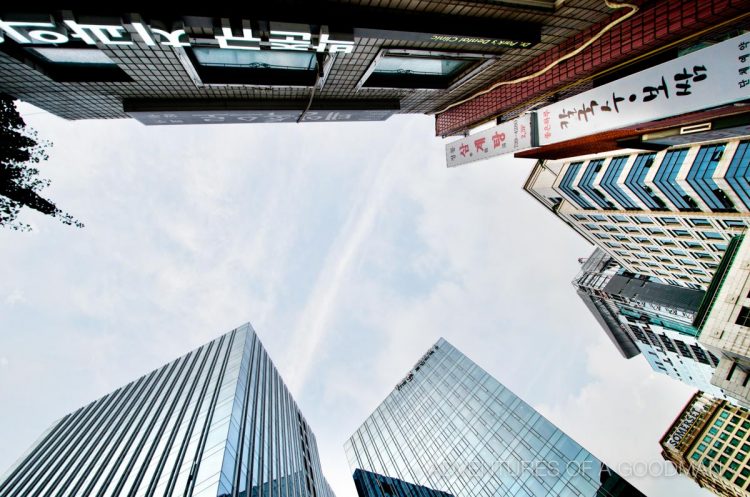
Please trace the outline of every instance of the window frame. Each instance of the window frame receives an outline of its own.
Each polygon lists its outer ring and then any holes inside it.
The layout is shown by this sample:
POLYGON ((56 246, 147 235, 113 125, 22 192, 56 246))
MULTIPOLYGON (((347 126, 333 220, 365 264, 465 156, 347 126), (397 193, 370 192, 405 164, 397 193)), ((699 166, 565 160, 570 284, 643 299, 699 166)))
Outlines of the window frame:
POLYGON ((494 62, 499 54, 493 53, 461 52, 434 50, 425 50, 402 48, 389 47, 381 48, 369 65, 356 84, 356 90, 381 90, 385 89, 420 90, 446 90, 473 77, 488 65, 494 62), (404 74, 397 77, 385 76, 376 76, 382 79, 376 84, 367 84, 376 71, 379 62, 386 57, 417 57, 437 59, 467 59, 470 63, 465 67, 458 70, 456 74, 447 76, 413 75, 404 74), (391 78, 392 84, 383 84, 383 80, 391 78), (413 83, 419 80, 423 82, 418 84, 413 83), (410 85, 408 80, 412 81, 410 85))

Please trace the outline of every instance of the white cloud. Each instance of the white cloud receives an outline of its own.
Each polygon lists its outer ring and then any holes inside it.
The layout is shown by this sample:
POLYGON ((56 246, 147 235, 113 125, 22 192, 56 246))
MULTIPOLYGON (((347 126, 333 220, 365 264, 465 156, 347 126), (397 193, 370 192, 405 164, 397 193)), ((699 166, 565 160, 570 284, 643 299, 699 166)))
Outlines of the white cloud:
MULTIPOLYGON (((6 287, 22 289, 23 305, 9 306, 0 317, 0 348, 14 361, 0 364, 0 404, 17 406, 0 414, 0 439, 4 440, 0 471, 28 446, 52 420, 250 319, 292 389, 316 434, 325 472, 341 497, 354 493, 341 445, 430 344, 442 335, 608 462, 617 460, 620 446, 628 458, 653 457, 661 421, 676 416, 685 390, 636 366, 615 356, 569 285, 577 269, 576 259, 592 249, 520 189, 530 164, 502 159, 447 170, 441 141, 432 137, 434 120, 425 116, 399 117, 379 124, 146 128, 132 122, 68 122, 42 115, 28 119, 56 143, 50 162, 41 171, 54 179, 47 195, 88 225, 77 231, 39 215, 23 214, 40 227, 36 234, 0 233, 0 247, 7 264, 0 267, 0 279, 6 287)), ((667 483, 650 495, 670 495, 667 483)), ((4 300, 20 303, 13 290, 4 300)))
POLYGON ((4 302, 9 305, 15 305, 24 302, 24 292, 19 289, 15 289, 5 296, 4 302))

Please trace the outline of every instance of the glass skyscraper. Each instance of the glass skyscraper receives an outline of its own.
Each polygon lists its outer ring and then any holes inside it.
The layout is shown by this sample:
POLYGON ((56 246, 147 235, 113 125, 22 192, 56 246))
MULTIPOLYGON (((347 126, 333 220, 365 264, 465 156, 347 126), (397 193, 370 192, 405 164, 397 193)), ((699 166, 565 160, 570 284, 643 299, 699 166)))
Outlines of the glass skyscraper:
POLYGON ((80 496, 305 497, 334 497, 321 471, 315 437, 251 326, 246 324, 56 421, 0 481, 0 493, 3 497, 39 495, 60 497, 80 496))
POLYGON ((453 494, 457 497, 534 496, 583 496, 587 497, 642 496, 640 492, 446 341, 441 338, 423 357, 345 444, 345 450, 351 470, 362 469, 453 494))
POLYGON ((357 469, 354 473, 353 477, 357 491, 358 497, 455 497, 448 493, 413 484, 394 478, 392 478, 368 471, 357 469))

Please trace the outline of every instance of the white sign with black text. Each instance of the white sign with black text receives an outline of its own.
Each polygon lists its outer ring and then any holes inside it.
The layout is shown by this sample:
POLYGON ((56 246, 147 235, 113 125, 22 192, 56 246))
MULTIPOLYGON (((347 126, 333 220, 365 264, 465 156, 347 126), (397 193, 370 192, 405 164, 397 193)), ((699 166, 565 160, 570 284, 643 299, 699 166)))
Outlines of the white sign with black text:
POLYGON ((537 111, 539 136, 539 145, 546 145, 596 133, 732 103, 750 98, 750 32, 694 52, 542 108, 537 111))
POLYGON ((530 148, 532 147, 531 115, 527 114, 453 142, 446 144, 446 160, 448 168, 530 148))

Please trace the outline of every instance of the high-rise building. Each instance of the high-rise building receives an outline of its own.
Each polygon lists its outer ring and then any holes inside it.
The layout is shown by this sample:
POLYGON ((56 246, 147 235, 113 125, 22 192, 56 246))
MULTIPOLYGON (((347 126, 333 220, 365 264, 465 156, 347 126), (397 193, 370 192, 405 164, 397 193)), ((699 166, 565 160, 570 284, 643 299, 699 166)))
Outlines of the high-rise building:
POLYGON ((413 484, 394 478, 388 477, 367 471, 359 469, 354 471, 353 477, 357 491, 359 497, 455 497, 448 493, 413 484))
POLYGON ((450 493, 458 497, 489 497, 498 495, 549 496, 578 495, 589 497, 640 496, 640 492, 446 341, 441 338, 418 362, 345 444, 345 451, 351 470, 361 469, 450 493))
POLYGON ((246 324, 171 362, 56 421, 0 480, 0 494, 5 497, 37 495, 61 496, 139 496, 172 495, 200 497, 239 496, 256 497, 277 496, 334 497, 321 471, 315 437, 251 326, 246 324))
POLYGON ((586 239, 606 252, 629 272, 657 277, 668 284, 706 289, 732 237, 745 231, 750 223, 750 191, 746 186, 750 177, 750 140, 737 138, 671 147, 659 152, 620 151, 572 159, 538 162, 526 183, 525 190, 586 239))
POLYGON ((641 353, 654 371, 671 377, 720 398, 728 398, 721 389, 711 383, 712 376, 720 361, 719 357, 698 343, 699 330, 692 325, 705 295, 703 291, 661 283, 648 276, 627 273, 619 264, 601 249, 596 248, 589 258, 582 261, 581 270, 573 282, 576 291, 623 356, 629 359, 641 353))
POLYGON ((744 497, 750 493, 750 440, 747 435, 750 431, 750 411, 698 391, 690 400, 669 428, 660 441, 663 459, 671 462, 677 470, 695 480, 701 487, 706 487, 718 495, 744 497))
POLYGON ((706 297, 696 316, 695 323, 700 332, 699 339, 701 344, 722 358, 712 378, 713 383, 738 400, 746 407, 750 408, 750 239, 745 235, 738 235, 731 240, 725 255, 706 293, 706 297))

